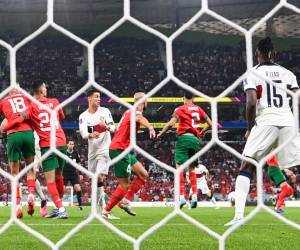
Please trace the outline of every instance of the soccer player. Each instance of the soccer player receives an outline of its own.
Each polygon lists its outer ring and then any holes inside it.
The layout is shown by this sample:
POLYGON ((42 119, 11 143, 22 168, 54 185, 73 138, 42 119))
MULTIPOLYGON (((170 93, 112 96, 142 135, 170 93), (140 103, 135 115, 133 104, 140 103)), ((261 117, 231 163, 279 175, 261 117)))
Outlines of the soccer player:
MULTIPOLYGON (((170 129, 178 122, 179 123, 177 131, 177 139, 175 151, 175 156, 176 168, 178 168, 196 153, 200 150, 201 146, 202 138, 211 126, 211 120, 201 107, 193 103, 193 95, 189 92, 185 92, 183 99, 185 104, 175 109, 172 117, 169 121, 160 132, 157 137, 160 138, 170 129), (205 126, 201 131, 200 124, 206 122, 205 126)), ((197 178, 194 169, 198 164, 198 159, 189 166, 189 176, 192 193, 191 208, 197 208, 197 178)), ((185 177, 183 171, 180 174, 180 205, 181 209, 186 203, 185 194, 185 177)))
MULTIPOLYGON (((66 167, 65 165, 63 172, 64 180, 65 185, 69 183, 70 182, 74 189, 77 197, 79 209, 83 211, 82 204, 82 193, 80 183, 81 178, 82 180, 82 175, 78 175, 78 171, 75 167, 68 163, 66 163, 66 167)), ((74 140, 70 139, 69 138, 67 145, 67 153, 66 155, 73 161, 77 163, 80 163, 80 157, 78 153, 74 148, 75 144, 74 140)))
POLYGON ((97 198, 97 202, 100 207, 101 212, 105 205, 104 178, 107 176, 109 169, 109 163, 110 159, 109 154, 109 146, 111 142, 111 132, 114 132, 115 128, 114 122, 111 114, 108 108, 100 107, 100 92, 95 89, 91 89, 87 92, 88 100, 88 109, 82 113, 79 117, 79 128, 82 138, 88 139, 88 170, 94 173, 99 173, 98 181, 97 198))
MULTIPOLYGON (((56 123, 51 125, 50 120, 50 113, 44 108, 46 107, 53 109, 59 105, 59 101, 56 99, 47 98, 47 89, 45 83, 37 79, 32 85, 33 91, 33 97, 38 100, 41 104, 31 103, 31 108, 25 112, 22 112, 20 117, 16 118, 11 124, 7 124, 8 127, 25 120, 30 119, 32 126, 40 138, 39 145, 41 149, 41 155, 45 154, 50 149, 50 140, 51 126, 55 126, 56 130, 56 148, 65 155, 66 153, 66 138, 63 130, 59 122, 65 117, 62 108, 57 112, 56 123)), ((64 183, 62 173, 66 161, 54 154, 51 154, 47 158, 42 161, 42 166, 47 184, 48 192, 52 199, 52 200, 56 207, 51 213, 46 216, 48 218, 55 218, 64 219, 68 218, 68 214, 62 203, 62 199, 64 194, 64 183)))
MULTIPOLYGON (((212 192, 209 188, 207 182, 210 178, 209 172, 207 168, 202 164, 197 165, 194 170, 196 175, 197 181, 197 190, 198 190, 203 194, 207 196, 215 206, 217 210, 219 207, 217 203, 216 202, 215 198, 212 193, 212 192)), ((190 195, 194 194, 193 193, 191 188, 190 191, 190 195)), ((189 178, 189 173, 187 173, 187 177, 189 178)))
POLYGON ((289 185, 286 179, 285 174, 282 173, 280 169, 279 164, 275 155, 273 156, 267 160, 268 170, 268 174, 270 178, 277 187, 280 187, 281 191, 278 195, 277 197, 277 201, 275 207, 275 211, 278 213, 284 213, 284 209, 283 211, 282 208, 285 204, 285 198, 291 196, 294 192, 293 188, 289 185))
MULTIPOLYGON (((296 76, 290 71, 281 66, 274 63, 274 49, 271 39, 268 37, 259 41, 257 47, 255 54, 259 64, 252 69, 257 73, 275 84, 274 87, 250 73, 244 81, 244 89, 246 93, 246 113, 248 124, 248 128, 245 136, 247 140, 243 153, 244 156, 258 161, 267 155, 273 147, 279 146, 284 143, 286 139, 293 137, 296 130, 294 126, 294 117, 289 104, 289 97, 284 89, 292 89, 295 93, 299 88, 296 80, 296 76)), ((250 182, 256 170, 254 165, 246 161, 242 161, 239 175, 236 180, 235 191, 235 218, 224 226, 230 226, 235 224, 242 220, 244 216, 245 205, 250 186, 250 182)), ((287 167, 298 166, 300 162, 299 136, 298 136, 282 149, 277 155, 279 164, 282 169, 287 167)))
MULTIPOLYGON (((145 183, 148 177, 148 173, 145 169, 141 162, 138 161, 134 155, 130 153, 114 164, 114 171, 118 181, 118 185, 115 191, 111 195, 109 200, 102 212, 102 216, 107 219, 110 219, 109 214, 114 206, 120 203, 119 207, 129 214, 135 217, 136 213, 131 210, 129 202, 133 200, 134 194, 138 192, 145 183), (131 172, 133 172, 136 176, 130 183, 130 178, 131 172)), ((130 144, 130 125, 131 111, 127 110, 123 115, 119 123, 110 146, 109 153, 112 160, 123 152, 130 144)), ((148 129, 150 139, 154 139, 156 135, 155 130, 149 122, 143 115, 143 111, 147 106, 147 100, 145 102, 137 106, 136 113, 136 130, 137 132, 141 125, 148 129)), ((134 101, 136 102, 146 95, 142 92, 138 92, 134 94, 134 101)))
MULTIPOLYGON (((11 171, 11 175, 15 176, 19 173, 20 163, 21 158, 24 157, 25 162, 27 166, 33 162, 35 154, 34 145, 34 141, 33 130, 29 121, 24 121, 15 125, 9 129, 5 129, 5 127, 8 123, 13 121, 15 118, 19 117, 22 112, 25 112, 30 109, 30 100, 25 96, 15 89, 13 89, 8 95, 0 101, 0 114, 3 114, 5 118, 2 122, 0 130, 1 134, 3 130, 7 130, 7 146, 8 163, 11 171)), ((34 212, 34 203, 35 181, 35 175, 33 169, 32 169, 27 172, 27 178, 28 192, 29 190, 27 213, 32 216, 34 212)), ((20 193, 21 193, 20 187, 18 184, 17 189, 17 218, 22 218, 23 216, 20 193)))

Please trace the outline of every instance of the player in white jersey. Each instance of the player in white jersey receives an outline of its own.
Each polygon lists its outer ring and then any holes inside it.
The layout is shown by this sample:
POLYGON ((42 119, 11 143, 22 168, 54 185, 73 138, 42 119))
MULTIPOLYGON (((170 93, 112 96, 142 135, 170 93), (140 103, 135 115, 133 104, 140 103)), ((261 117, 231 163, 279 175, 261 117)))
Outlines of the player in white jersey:
MULTIPOLYGON (((215 206, 217 210, 219 207, 216 202, 215 198, 213 196, 211 191, 208 186, 207 182, 209 179, 209 172, 207 168, 203 165, 202 164, 198 164, 198 166, 194 169, 196 176, 197 186, 197 190, 208 197, 215 206)), ((190 197, 192 193, 192 192, 191 188, 190 191, 190 197)), ((189 174, 187 171, 187 178, 189 174)))
POLYGON ((82 113, 79 117, 79 126, 81 137, 88 140, 88 170, 94 173, 99 174, 97 196, 97 201, 101 209, 105 206, 105 196, 103 184, 104 178, 108 173, 109 169, 109 163, 110 159, 109 154, 109 146, 111 142, 111 132, 114 132, 115 128, 114 122, 111 115, 110 110, 104 107, 100 107, 100 93, 97 89, 92 89, 87 92, 88 100, 88 109, 82 113))
MULTIPOLYGON (((274 85, 269 84, 260 78, 250 73, 244 81, 244 89, 246 93, 246 113, 248 124, 248 128, 245 136, 247 140, 243 153, 244 156, 258 161, 270 153, 271 149, 281 145, 292 137, 296 138, 283 148, 277 155, 279 164, 281 168, 286 168, 300 165, 300 143, 299 136, 295 136, 295 132, 299 129, 295 127, 293 114, 289 105, 290 99, 285 90, 290 89, 295 92, 299 89, 295 75, 290 71, 279 65, 273 62, 274 50, 272 42, 270 38, 266 38, 259 41, 256 51, 256 57, 259 64, 253 68, 256 73, 269 81, 274 83, 274 85)), ((246 161, 242 161, 240 172, 236 180, 235 193, 235 218, 224 226, 234 225, 243 219, 246 201, 250 186, 250 181, 256 170, 255 166, 246 161)))

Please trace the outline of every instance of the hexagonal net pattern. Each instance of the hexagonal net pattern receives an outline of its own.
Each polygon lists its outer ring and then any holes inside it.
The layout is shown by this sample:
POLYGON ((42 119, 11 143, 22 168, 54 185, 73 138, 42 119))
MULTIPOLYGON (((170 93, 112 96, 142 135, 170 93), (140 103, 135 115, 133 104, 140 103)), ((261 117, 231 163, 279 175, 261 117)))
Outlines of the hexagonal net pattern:
MULTIPOLYGON (((96 198, 97 174, 91 173, 72 161, 56 149, 55 144, 56 136, 53 128, 51 132, 51 149, 47 154, 43 155, 42 160, 47 157, 50 153, 54 153, 63 158, 69 163, 92 178, 92 212, 89 217, 75 227, 63 238, 56 243, 53 242, 31 228, 16 218, 15 212, 16 202, 16 189, 18 181, 33 165, 28 166, 20 172, 18 176, 13 177, 0 168, 0 174, 9 179, 12 184, 12 208, 10 220, 0 229, 1 234, 14 223, 15 223, 48 246, 52 249, 59 249, 71 237, 83 227, 96 218, 119 236, 132 243, 135 250, 140 249, 142 241, 173 218, 178 215, 215 238, 219 241, 219 249, 225 249, 225 241, 227 237, 244 223, 252 218, 261 210, 265 210, 285 223, 299 230, 299 225, 284 218, 275 213, 271 209, 264 205, 262 197, 263 193, 262 172, 262 166, 266 161, 266 157, 259 162, 251 161, 257 167, 257 187, 258 205, 244 220, 228 229, 223 235, 218 234, 186 214, 180 211, 179 206, 179 172, 186 167, 197 158, 211 148, 215 143, 240 159, 245 159, 242 155, 218 139, 217 116, 217 102, 240 84, 247 74, 251 73, 273 85, 273 83, 251 71, 253 65, 252 44, 252 35, 258 28, 261 25, 274 15, 277 11, 284 7, 300 14, 300 9, 284 0, 282 0, 268 13, 251 28, 247 30, 213 11, 209 10, 208 0, 202 0, 202 7, 189 21, 184 24, 174 33, 169 37, 133 18, 130 14, 130 0, 124 0, 124 12, 123 17, 90 43, 89 43, 62 27, 55 23, 53 18, 54 14, 54 0, 47 0, 47 21, 37 30, 24 39, 14 47, 0 39, 0 45, 6 48, 10 53, 10 72, 11 86, 6 90, 1 93, 0 98, 8 93, 11 88, 19 88, 16 84, 16 53, 21 47, 36 37, 50 27, 62 33, 88 49, 88 82, 78 91, 60 105, 57 109, 49 111, 51 114, 51 124, 55 122, 56 113, 59 108, 63 107, 71 102, 91 86, 95 87, 108 96, 132 110, 135 110, 138 104, 154 94, 171 80, 176 83, 179 87, 192 92, 198 96, 205 97, 211 105, 212 111, 212 139, 204 148, 176 170, 169 166, 162 163, 136 145, 135 124, 135 115, 131 116, 131 144, 122 154, 111 162, 110 165, 114 164, 133 149, 165 169, 172 172, 175 176, 175 204, 174 211, 149 229, 136 239, 123 232, 102 218, 96 211, 96 198), (247 64, 247 72, 238 79, 218 96, 214 98, 207 96, 184 83, 174 76, 173 65, 173 41, 192 24, 202 16, 204 13, 228 25, 244 34, 246 42, 247 64), (166 44, 167 77, 137 103, 131 105, 123 101, 106 89, 95 83, 94 54, 95 45, 127 21, 131 23, 163 40, 166 44)), ((294 93, 287 91, 294 99, 294 108, 295 122, 297 126, 298 108, 298 101, 297 97, 294 93)), ((28 93, 21 89, 20 90, 32 100, 36 102, 28 93)), ((274 151, 277 152, 286 145, 282 145, 274 151)))

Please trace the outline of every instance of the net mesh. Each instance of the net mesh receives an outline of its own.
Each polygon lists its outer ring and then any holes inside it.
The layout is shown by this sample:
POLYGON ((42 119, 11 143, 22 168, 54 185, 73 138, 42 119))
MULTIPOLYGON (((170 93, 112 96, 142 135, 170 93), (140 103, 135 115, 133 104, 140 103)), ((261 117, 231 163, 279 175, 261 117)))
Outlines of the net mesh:
MULTIPOLYGON (((139 21, 130 15, 130 0, 124 0, 124 12, 123 17, 90 43, 87 42, 54 22, 54 0, 47 0, 47 20, 41 27, 14 46, 13 46, 0 39, 0 45, 6 48, 10 54, 10 87, 5 90, 0 94, 0 98, 6 95, 13 88, 17 88, 34 102, 38 102, 25 91, 18 87, 16 83, 16 53, 23 46, 35 38, 50 27, 58 31, 87 48, 88 54, 88 83, 66 100, 55 110, 48 110, 51 114, 51 122, 54 123, 56 118, 56 112, 61 108, 72 102, 85 91, 92 86, 98 89, 103 93, 131 110, 135 110, 138 104, 143 102, 147 98, 153 95, 170 81, 174 82, 180 87, 193 93, 197 96, 203 97, 207 99, 211 106, 212 122, 212 139, 205 147, 185 163, 177 170, 161 162, 142 149, 136 143, 135 126, 135 116, 132 115, 131 124, 131 145, 120 155, 109 163, 112 165, 123 157, 133 149, 161 167, 174 174, 175 198, 175 202, 174 211, 146 231, 136 239, 123 232, 115 226, 103 219, 97 212, 96 196, 97 182, 97 174, 92 174, 81 166, 75 163, 56 149, 55 144, 55 131, 53 125, 51 132, 51 149, 41 159, 45 159, 49 154, 54 153, 63 158, 69 163, 92 179, 92 194, 91 215, 71 230, 61 239, 56 243, 50 240, 46 237, 25 224, 20 220, 16 218, 16 189, 18 181, 27 171, 33 167, 33 163, 20 172, 17 176, 13 177, 0 168, 0 174, 11 181, 12 188, 12 201, 11 216, 7 223, 2 226, 0 230, 0 235, 4 232, 14 223, 41 241, 52 249, 58 249, 72 237, 76 233, 94 219, 98 220, 115 233, 124 239, 132 243, 135 250, 140 249, 142 242, 149 236, 176 216, 179 216, 200 229, 204 231, 219 241, 219 250, 225 249, 225 241, 227 237, 244 223, 252 219, 259 211, 264 210, 290 226, 300 230, 300 225, 293 222, 277 214, 263 203, 263 194, 262 167, 267 159, 265 158, 258 163, 255 161, 249 161, 257 167, 257 191, 258 203, 256 208, 239 223, 229 228, 224 234, 220 235, 183 212, 179 208, 179 172, 185 168, 192 162, 207 151, 214 145, 218 145, 240 159, 244 159, 242 155, 232 148, 219 140, 217 122, 218 122, 217 111, 217 105, 220 100, 237 87, 247 74, 251 73, 256 74, 250 70, 253 66, 252 43, 252 37, 254 32, 277 12, 284 7, 300 14, 300 9, 284 0, 282 0, 268 13, 253 26, 247 30, 213 11, 209 9, 208 0, 202 0, 202 8, 187 22, 182 25, 178 30, 168 37, 147 25, 139 21), (215 98, 211 98, 186 84, 174 76, 173 61, 173 53, 172 46, 175 39, 200 18, 204 13, 235 29, 245 35, 247 62, 247 72, 240 77, 230 86, 215 98), (161 39, 165 42, 166 46, 167 75, 165 79, 149 92, 137 103, 133 105, 123 101, 115 95, 95 82, 94 53, 95 46, 102 40, 126 22, 130 22, 143 30, 152 34, 161 39)), ((295 123, 298 128, 298 98, 296 94, 289 92, 294 98, 294 109, 295 123)), ((273 83, 259 76, 256 76, 272 85, 273 83)), ((286 145, 282 145, 274 151, 277 152, 286 145)))

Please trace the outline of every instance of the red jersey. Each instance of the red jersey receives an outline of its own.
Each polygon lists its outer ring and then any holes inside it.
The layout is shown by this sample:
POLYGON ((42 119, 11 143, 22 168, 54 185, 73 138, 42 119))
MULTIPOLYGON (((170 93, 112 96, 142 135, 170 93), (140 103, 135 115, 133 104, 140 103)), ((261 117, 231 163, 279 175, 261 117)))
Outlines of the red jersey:
MULTIPOLYGON (((129 146, 130 142, 130 120, 131 114, 130 110, 127 110, 123 115, 114 134, 114 136, 110 145, 110 149, 116 150, 117 149, 123 150, 127 148, 129 146)), ((140 127, 140 124, 136 122, 136 130, 137 132, 140 127)), ((141 112, 137 111, 136 110, 136 114, 142 114, 141 112)))
MULTIPOLYGON (((43 105, 38 105, 32 102, 30 111, 26 113, 28 118, 30 118, 33 127, 40 139, 39 144, 41 148, 50 147, 50 142, 51 126, 50 121, 51 117, 50 113, 46 109, 46 107, 53 109, 59 105, 59 101, 53 98, 53 99, 42 97, 39 101, 43 105)), ((57 113, 57 124, 55 124, 56 130, 56 146, 62 146, 66 145, 66 139, 65 134, 59 122, 61 120, 64 118, 63 110, 61 108, 57 113)))
MULTIPOLYGON (((0 113, 2 113, 8 121, 9 122, 20 116, 20 113, 25 112, 27 112, 30 108, 30 101, 27 97, 22 94, 15 93, 17 94, 12 94, 4 98, 0 101, 0 113)), ((13 128, 12 128, 7 131, 7 134, 9 134, 17 132, 27 131, 32 130, 32 128, 29 121, 24 121, 21 123, 16 124, 13 128)))
POLYGON ((202 123, 201 119, 206 119, 207 115, 203 110, 202 108, 195 104, 191 102, 189 102, 175 109, 174 113, 178 118, 179 120, 179 124, 177 130, 177 135, 179 136, 186 133, 190 133, 198 137, 200 136, 201 129, 200 128, 200 124, 202 123))
POLYGON ((268 166, 280 167, 279 166, 279 164, 275 155, 274 155, 268 159, 267 162, 268 166))

